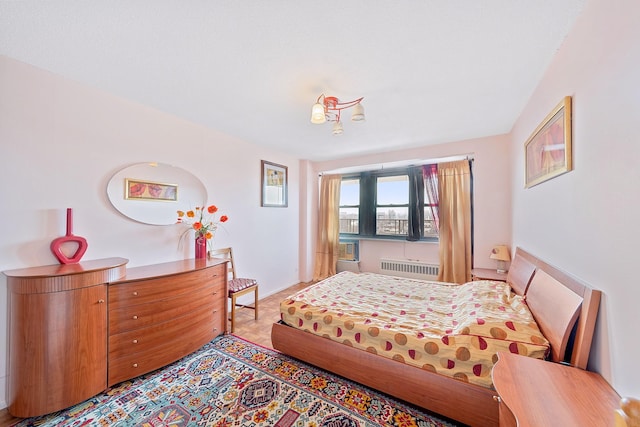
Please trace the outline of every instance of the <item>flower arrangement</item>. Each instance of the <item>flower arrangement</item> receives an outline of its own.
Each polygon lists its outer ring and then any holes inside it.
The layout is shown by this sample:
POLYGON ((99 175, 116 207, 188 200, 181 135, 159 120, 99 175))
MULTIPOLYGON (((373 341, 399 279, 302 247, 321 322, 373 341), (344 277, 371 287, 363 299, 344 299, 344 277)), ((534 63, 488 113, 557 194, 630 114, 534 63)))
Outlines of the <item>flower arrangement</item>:
POLYGON ((214 237, 219 224, 228 221, 228 215, 221 215, 217 221, 215 218, 215 214, 219 211, 216 205, 210 205, 206 207, 197 206, 192 210, 184 211, 178 210, 177 213, 178 216, 177 221, 178 224, 186 224, 190 227, 182 234, 181 239, 191 230, 195 230, 195 237, 197 241, 200 237, 206 239, 207 243, 214 237))

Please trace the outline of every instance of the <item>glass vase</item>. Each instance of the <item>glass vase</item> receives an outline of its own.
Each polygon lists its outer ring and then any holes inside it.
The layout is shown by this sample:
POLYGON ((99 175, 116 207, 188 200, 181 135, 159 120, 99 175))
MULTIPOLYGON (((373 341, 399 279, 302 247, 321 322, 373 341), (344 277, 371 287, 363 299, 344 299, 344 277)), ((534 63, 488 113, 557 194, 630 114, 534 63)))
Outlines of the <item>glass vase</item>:
POLYGON ((195 258, 198 259, 206 259, 207 255, 207 239, 203 236, 196 236, 195 241, 195 258))

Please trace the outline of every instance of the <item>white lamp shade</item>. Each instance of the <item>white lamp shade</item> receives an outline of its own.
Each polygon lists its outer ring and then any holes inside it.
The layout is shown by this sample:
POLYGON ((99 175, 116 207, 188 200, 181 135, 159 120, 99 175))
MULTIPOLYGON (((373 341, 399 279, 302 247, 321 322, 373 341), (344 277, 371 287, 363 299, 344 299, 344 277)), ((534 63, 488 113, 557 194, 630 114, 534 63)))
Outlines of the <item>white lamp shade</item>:
POLYGON ((353 110, 351 118, 352 121, 364 121, 365 119, 364 111, 364 107, 359 103, 353 106, 353 110))
POLYGON ((311 117, 311 122, 315 124, 320 124, 325 123, 326 119, 325 112, 325 108, 323 104, 319 103, 315 103, 312 108, 311 117))
POLYGON ((338 121, 336 121, 333 127, 332 133, 335 135, 338 135, 343 133, 343 127, 342 122, 338 121))

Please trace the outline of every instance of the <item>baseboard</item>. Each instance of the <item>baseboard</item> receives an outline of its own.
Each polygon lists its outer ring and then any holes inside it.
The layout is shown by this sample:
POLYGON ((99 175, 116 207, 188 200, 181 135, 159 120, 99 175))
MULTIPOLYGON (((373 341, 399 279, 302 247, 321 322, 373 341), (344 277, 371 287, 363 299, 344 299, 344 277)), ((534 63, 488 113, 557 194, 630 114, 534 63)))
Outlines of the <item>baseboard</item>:
MULTIPOLYGON (((292 287, 298 285, 303 282, 301 282, 290 285, 286 285, 277 289, 273 290, 269 292, 261 293, 259 293, 259 300, 261 300, 268 297, 283 291, 292 287)), ((313 283, 311 282, 306 282, 307 285, 311 285, 313 283)), ((292 293, 294 293, 293 290, 292 293)))

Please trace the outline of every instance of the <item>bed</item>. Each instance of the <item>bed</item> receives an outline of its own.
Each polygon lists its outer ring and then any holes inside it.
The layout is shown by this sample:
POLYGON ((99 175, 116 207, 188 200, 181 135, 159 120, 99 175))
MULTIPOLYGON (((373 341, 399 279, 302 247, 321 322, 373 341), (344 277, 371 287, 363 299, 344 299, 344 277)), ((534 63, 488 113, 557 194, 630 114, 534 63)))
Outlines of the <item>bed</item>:
MULTIPOLYGON (((370 302, 362 295, 371 295, 378 280, 383 289, 388 280, 372 275, 370 284, 360 285, 360 291, 350 291, 338 284, 355 280, 342 273, 325 280, 343 297, 328 303, 323 300, 330 297, 320 282, 303 291, 284 300, 281 305, 282 320, 272 326, 272 344, 277 350, 441 415, 471 426, 498 426, 498 406, 492 386, 490 373, 496 351, 509 351, 569 364, 586 369, 601 292, 590 289, 569 275, 517 248, 507 278, 508 286, 494 282, 482 281, 462 285, 438 284, 444 293, 451 292, 451 298, 445 300, 446 307, 437 305, 438 297, 433 303, 415 298, 403 288, 403 280, 397 279, 381 303, 370 302), (496 317, 467 298, 485 293, 495 311, 504 312, 496 317), (354 314, 349 311, 347 301, 362 300, 366 309, 354 314), (440 312, 444 320, 440 324, 428 314, 427 310, 440 312), (419 306, 426 306, 425 311, 413 313, 418 317, 405 317, 403 311, 412 312, 419 306), (364 320, 364 330, 357 330, 358 317, 364 320), (438 338, 432 337, 440 328, 445 334, 438 338), (433 362, 425 352, 436 354, 433 362), (395 301, 389 294, 398 295, 400 300, 395 301), (311 308, 315 305, 319 308, 316 313, 311 308)), ((406 286, 415 287, 416 283, 409 282, 406 286)))

